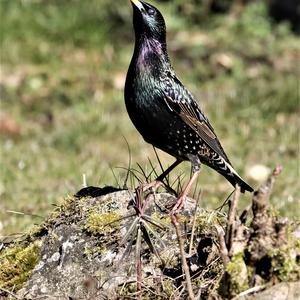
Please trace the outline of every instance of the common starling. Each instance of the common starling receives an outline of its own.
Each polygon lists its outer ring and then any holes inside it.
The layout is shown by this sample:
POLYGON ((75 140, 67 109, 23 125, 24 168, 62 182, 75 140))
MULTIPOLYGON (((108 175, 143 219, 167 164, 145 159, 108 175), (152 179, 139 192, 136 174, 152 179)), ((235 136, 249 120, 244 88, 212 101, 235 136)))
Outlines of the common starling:
POLYGON ((127 74, 125 86, 125 102, 128 113, 134 125, 143 137, 145 141, 175 157, 176 161, 157 179, 160 180, 182 161, 190 161, 192 165, 192 175, 190 180, 177 202, 174 209, 177 210, 181 208, 182 204, 199 172, 201 163, 209 166, 225 177, 233 186, 239 185, 242 192, 246 191, 253 192, 252 188, 237 174, 224 151, 211 124, 201 110, 192 94, 186 88, 177 77, 171 65, 167 51, 166 38, 166 28, 164 18, 157 8, 147 3, 137 0, 131 0, 133 8, 133 22, 135 34, 135 44, 133 56, 127 74))

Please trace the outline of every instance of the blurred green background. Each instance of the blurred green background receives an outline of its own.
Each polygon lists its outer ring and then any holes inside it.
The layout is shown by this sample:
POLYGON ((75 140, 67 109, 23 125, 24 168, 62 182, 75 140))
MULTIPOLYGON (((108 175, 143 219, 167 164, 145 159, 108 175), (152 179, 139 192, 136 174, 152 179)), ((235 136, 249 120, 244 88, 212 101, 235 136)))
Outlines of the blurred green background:
MULTIPOLYGON (((40 222, 54 206, 60 204, 67 195, 74 195, 82 186, 82 175, 86 175, 87 184, 97 186, 116 185, 116 181, 109 167, 113 167, 117 178, 122 183, 126 173, 121 167, 128 167, 128 152, 124 136, 130 144, 133 168, 138 163, 149 171, 148 157, 157 165, 152 147, 144 142, 131 123, 125 109, 123 94, 124 81, 133 50, 134 40, 132 25, 132 10, 129 1, 91 0, 1 0, 1 37, 1 69, 0 86, 1 92, 0 133, 1 137, 0 236, 21 232, 31 224, 40 222)), ((265 177, 267 172, 277 164, 283 164, 283 171, 277 181, 271 202, 283 215, 296 218, 299 203, 299 38, 292 31, 289 22, 274 23, 269 17, 266 1, 254 1, 244 4, 240 1, 219 1, 221 5, 219 10, 212 7, 212 1, 153 1, 165 16, 168 32, 168 45, 170 56, 177 74, 194 94, 213 125, 229 157, 240 174, 256 188, 265 177)), ((203 191, 201 206, 208 208, 217 208, 233 189, 226 179, 204 166, 197 182, 203 191)), ((189 175, 190 165, 186 163, 174 171, 173 178, 184 171, 186 181, 189 175)), ((164 167, 173 162, 173 158, 159 151, 164 167)), ((242 200, 241 207, 248 204, 251 196, 246 194, 242 200)))

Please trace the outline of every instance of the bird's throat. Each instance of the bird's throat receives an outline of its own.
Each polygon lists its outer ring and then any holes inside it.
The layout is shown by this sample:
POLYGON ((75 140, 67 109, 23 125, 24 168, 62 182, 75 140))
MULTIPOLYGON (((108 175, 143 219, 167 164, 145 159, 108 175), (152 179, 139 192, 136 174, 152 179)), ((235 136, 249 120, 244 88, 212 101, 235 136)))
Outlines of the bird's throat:
POLYGON ((165 45, 155 39, 147 38, 138 41, 136 45, 135 54, 137 59, 137 63, 138 67, 143 69, 146 70, 150 70, 162 64, 168 63, 168 58, 166 52, 165 45))

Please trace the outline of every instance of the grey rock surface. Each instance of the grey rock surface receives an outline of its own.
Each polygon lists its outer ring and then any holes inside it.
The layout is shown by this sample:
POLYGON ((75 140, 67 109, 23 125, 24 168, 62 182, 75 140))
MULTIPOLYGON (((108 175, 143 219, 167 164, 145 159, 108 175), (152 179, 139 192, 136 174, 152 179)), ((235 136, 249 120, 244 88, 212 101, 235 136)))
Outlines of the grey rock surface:
MULTIPOLYGON (((29 278, 15 296, 19 299, 100 299, 136 299, 137 265, 137 236, 140 231, 142 239, 140 248, 142 268, 142 299, 188 299, 188 296, 181 265, 181 257, 176 234, 168 210, 176 200, 175 196, 165 193, 143 195, 138 198, 146 204, 143 218, 138 216, 135 202, 137 198, 134 192, 127 190, 118 190, 111 188, 88 188, 78 193, 79 197, 71 197, 53 212, 44 223, 38 226, 22 241, 26 247, 32 243, 38 245, 40 258, 29 278)), ((206 211, 200 207, 195 214, 195 200, 187 198, 183 212, 178 217, 186 258, 191 274, 193 291, 199 300, 212 300, 231 299, 236 295, 235 300, 299 300, 299 282, 280 283, 265 290, 256 289, 259 285, 268 286, 273 283, 269 280, 264 280, 256 274, 258 280, 253 287, 243 292, 237 292, 232 296, 222 296, 222 291, 227 289, 225 277, 228 268, 224 269, 219 249, 219 237, 216 227, 225 227, 227 215, 218 211, 206 211)), ((295 263, 299 254, 294 248, 284 248, 289 250, 292 256, 283 256, 281 249, 278 257, 294 263, 291 276, 285 272, 286 278, 297 278, 295 263)), ((236 262, 246 263, 241 255, 240 259, 231 261, 231 268, 236 282, 240 277, 240 273, 236 274, 236 262)), ((282 264, 272 267, 274 277, 278 266, 282 268, 282 264)), ((253 248, 253 254, 257 253, 257 248, 253 248)))
MULTIPOLYGON (((41 297, 45 299, 126 299, 135 292, 136 272, 135 240, 136 230, 121 244, 122 240, 136 219, 136 213, 133 207, 133 193, 126 190, 122 190, 98 197, 75 198, 68 200, 65 205, 56 211, 42 226, 45 232, 41 238, 42 243, 39 261, 26 285, 18 292, 18 296, 25 299, 33 299, 41 297)), ((170 297, 181 283, 181 272, 179 251, 175 231, 171 223, 166 207, 176 200, 172 195, 162 193, 148 198, 145 214, 151 216, 152 221, 146 222, 142 220, 146 225, 154 247, 160 254, 160 258, 150 252, 149 247, 145 241, 142 242, 143 283, 145 287, 145 293, 149 296, 160 295, 158 299, 170 297), (163 278, 167 280, 168 287, 162 285, 163 278), (161 229, 154 225, 159 225, 161 229), (164 260, 164 264, 160 259, 164 260)), ((185 233, 190 232, 195 206, 194 201, 188 200, 185 206, 184 213, 181 217, 182 227, 185 233)), ((194 269, 204 268, 199 263, 207 263, 198 259, 197 246, 201 239, 196 229, 195 236, 195 245, 191 259, 194 269)), ((212 252, 210 258, 205 254, 206 259, 214 260, 218 271, 221 266, 215 247, 212 246, 206 250, 212 252)), ((199 215, 199 220, 206 217, 207 212, 201 211, 199 215)), ((209 282, 202 286, 209 287, 209 282)), ((216 216, 212 215, 211 219, 214 220, 216 216)), ((207 230, 203 227, 202 234, 207 230)), ((185 297, 183 292, 181 297, 185 297)))
POLYGON ((235 298, 234 300, 296 300, 300 299, 300 282, 292 282, 284 283, 285 282, 278 284, 267 289, 263 291, 251 296, 247 296, 247 295, 235 298))

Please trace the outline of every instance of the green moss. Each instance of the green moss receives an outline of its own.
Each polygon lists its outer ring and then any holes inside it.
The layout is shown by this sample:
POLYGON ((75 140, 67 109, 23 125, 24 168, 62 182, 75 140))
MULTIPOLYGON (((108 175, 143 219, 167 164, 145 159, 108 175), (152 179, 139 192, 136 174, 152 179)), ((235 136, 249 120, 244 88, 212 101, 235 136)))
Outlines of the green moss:
POLYGON ((272 260, 272 264, 274 269, 274 272, 277 277, 280 281, 288 282, 289 281, 295 281, 300 279, 300 266, 296 261, 296 257, 292 253, 295 249, 296 248, 291 248, 290 245, 286 245, 278 249, 274 249, 273 251, 268 254, 272 260))
POLYGON ((135 293, 137 288, 135 282, 129 282, 131 283, 127 283, 123 286, 122 287, 120 291, 119 292, 120 296, 126 296, 131 295, 135 293))
POLYGON ((73 197, 68 196, 63 199, 63 200, 61 205, 57 206, 54 210, 49 213, 48 217, 42 225, 45 229, 52 226, 52 225, 60 220, 60 216, 62 215, 67 216, 72 216, 76 214, 79 209, 84 198, 80 199, 77 199, 73 197))
POLYGON ((28 279, 39 260, 39 247, 37 242, 31 244, 24 248, 18 244, 14 247, 6 249, 0 256, 0 263, 1 267, 0 272, 0 287, 7 289, 14 287, 16 290, 20 289, 27 280, 28 279))
POLYGON ((112 199, 110 195, 108 194, 109 195, 105 195, 102 199, 102 205, 108 205, 112 203, 112 199))
MULTIPOLYGON (((207 230, 210 232, 211 232, 211 228, 215 225, 224 224, 224 222, 225 218, 219 215, 214 211, 207 211, 197 214, 195 222, 196 228, 198 231, 203 233, 206 229, 207 230)), ((193 220, 191 217, 190 221, 193 222, 193 220)))
POLYGON ((208 222, 207 214, 206 213, 204 214, 200 214, 196 216, 195 224, 198 229, 199 227, 199 230, 202 230, 207 226, 208 222))
POLYGON ((60 206, 59 206, 51 213, 48 221, 51 223, 51 221, 55 220, 63 213, 66 215, 72 215, 75 213, 79 206, 80 202, 79 200, 74 198, 75 197, 67 196, 64 200, 60 206))
POLYGON ((165 215, 157 212, 156 210, 155 212, 151 214, 151 219, 156 222, 166 227, 170 226, 171 222, 171 217, 170 219, 169 215, 165 215))
POLYGON ((170 298, 173 296, 174 296, 174 292, 176 289, 176 287, 174 283, 174 280, 170 278, 166 277, 164 277, 163 280, 163 290, 167 297, 170 298))
POLYGON ((85 247, 84 250, 83 254, 89 259, 91 259, 95 256, 101 255, 106 251, 107 251, 106 247, 94 246, 92 247, 85 247))
POLYGON ((299 250, 300 250, 300 239, 297 239, 295 243, 295 248, 299 250))
POLYGON ((234 255, 231 260, 226 267, 226 272, 230 278, 229 282, 230 282, 231 286, 229 287, 230 291, 229 290, 230 295, 236 295, 244 291, 249 288, 248 282, 247 269, 246 265, 243 258, 243 253, 239 253, 235 255, 234 255))
MULTIPOLYGON (((170 279, 167 277, 162 278, 163 282, 162 286, 158 285, 151 277, 143 278, 143 285, 141 298, 144 300, 150 300, 154 299, 161 300, 172 298, 173 299, 176 294, 176 287, 174 284, 174 280, 170 279)), ((136 297, 137 289, 136 282, 132 282, 122 285, 121 288, 117 292, 119 297, 122 297, 122 299, 130 299, 136 297)))
POLYGON ((27 233, 27 241, 29 242, 33 242, 37 240, 39 238, 47 233, 49 229, 47 228, 46 224, 43 223, 39 225, 35 225, 31 227, 30 228, 27 233))
POLYGON ((300 241, 298 237, 297 239, 293 233, 296 228, 299 224, 297 223, 292 223, 287 226, 286 231, 286 236, 285 234, 286 239, 283 245, 276 249, 276 247, 268 252, 268 256, 269 256, 272 263, 273 271, 274 275, 281 281, 287 282, 290 281, 296 281, 300 279, 300 266, 297 260, 297 254, 300 249, 300 241))
POLYGON ((103 213, 103 214, 93 211, 88 215, 86 224, 85 225, 85 229, 86 229, 93 234, 102 234, 102 235, 111 233, 120 226, 120 222, 119 220, 120 216, 117 213, 113 212, 103 213))

